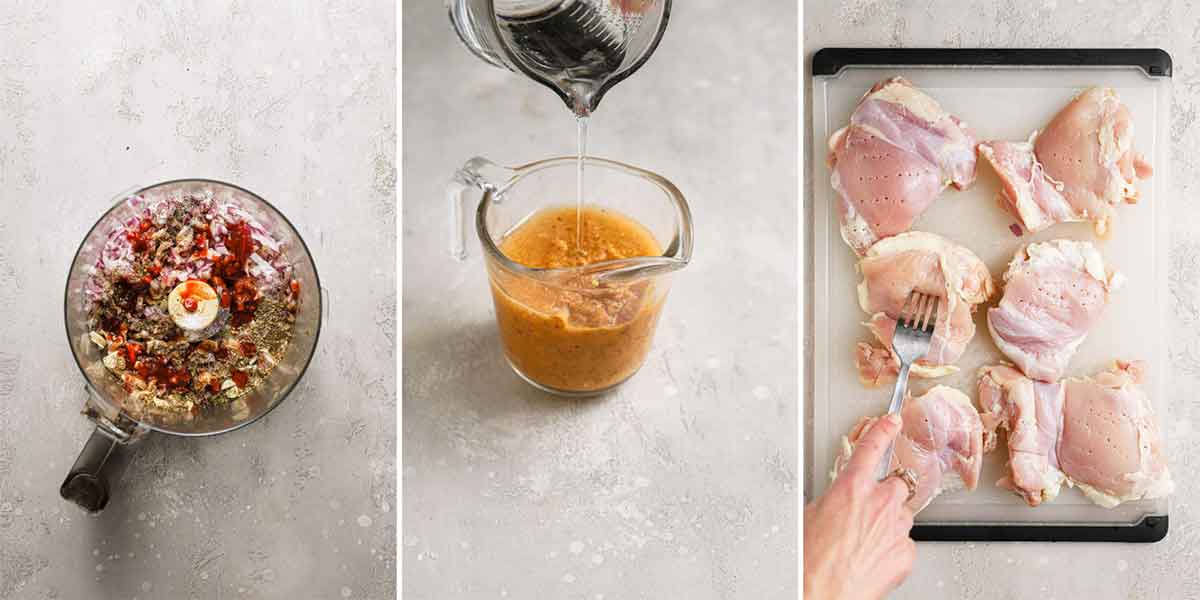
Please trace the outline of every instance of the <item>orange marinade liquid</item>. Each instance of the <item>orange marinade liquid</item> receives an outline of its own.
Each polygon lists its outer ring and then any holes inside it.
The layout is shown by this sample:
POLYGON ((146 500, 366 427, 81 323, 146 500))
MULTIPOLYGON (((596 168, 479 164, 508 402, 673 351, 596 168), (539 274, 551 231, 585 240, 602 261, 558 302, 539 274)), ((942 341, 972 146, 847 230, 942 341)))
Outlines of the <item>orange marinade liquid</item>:
MULTIPOLYGON (((647 355, 666 292, 665 281, 642 280, 627 284, 599 285, 588 276, 569 276, 553 285, 492 266, 490 273, 500 335, 507 358, 524 376, 543 386, 570 392, 599 391, 621 382, 638 370, 647 355)), ((652 234, 641 224, 615 211, 586 206, 582 212, 582 248, 576 243, 576 207, 566 206, 543 209, 532 216, 501 240, 500 251, 515 263, 534 268, 572 268, 614 259, 661 255, 661 248, 652 234)))

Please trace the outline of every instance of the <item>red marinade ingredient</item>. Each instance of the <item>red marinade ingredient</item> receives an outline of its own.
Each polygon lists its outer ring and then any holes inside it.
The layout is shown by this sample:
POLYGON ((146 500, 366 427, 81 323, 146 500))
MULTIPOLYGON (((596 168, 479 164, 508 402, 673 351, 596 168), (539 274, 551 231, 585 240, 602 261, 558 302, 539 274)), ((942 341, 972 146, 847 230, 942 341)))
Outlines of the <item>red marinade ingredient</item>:
POLYGON ((231 371, 231 378, 239 388, 244 388, 248 385, 249 379, 248 375, 243 371, 235 369, 231 371))

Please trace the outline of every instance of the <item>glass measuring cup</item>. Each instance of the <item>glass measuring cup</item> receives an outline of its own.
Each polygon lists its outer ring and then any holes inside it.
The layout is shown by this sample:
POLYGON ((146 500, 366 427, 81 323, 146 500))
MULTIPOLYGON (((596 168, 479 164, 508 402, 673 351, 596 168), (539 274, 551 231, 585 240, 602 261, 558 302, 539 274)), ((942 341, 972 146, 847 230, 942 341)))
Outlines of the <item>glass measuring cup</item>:
POLYGON ((451 217, 451 254, 461 261, 466 258, 468 230, 472 225, 483 248, 502 346, 510 366, 525 381, 545 391, 563 396, 586 396, 604 393, 630 378, 645 361, 669 288, 671 274, 689 264, 693 245, 691 214, 685 199, 673 183, 652 172, 614 161, 587 156, 588 178, 587 208, 605 210, 628 218, 643 227, 663 250, 661 255, 608 260, 579 267, 546 269, 530 268, 510 260, 500 249, 506 236, 542 209, 570 206, 575 197, 577 157, 556 157, 513 168, 502 167, 482 158, 474 158, 455 174, 448 188, 451 217))
POLYGON ((188 437, 208 436, 233 431, 254 422, 280 404, 301 378, 313 356, 323 319, 327 320, 328 301, 324 299, 314 262, 298 232, 278 210, 256 194, 231 184, 206 179, 186 179, 159 183, 118 195, 112 207, 99 218, 81 242, 68 273, 64 298, 65 325, 69 346, 86 383, 87 399, 84 412, 95 424, 95 428, 60 489, 61 496, 92 512, 103 510, 110 492, 103 466, 117 446, 134 442, 150 431, 188 437), (196 414, 190 421, 166 420, 148 412, 137 419, 121 407, 129 392, 101 363, 105 353, 91 341, 86 299, 87 283, 111 233, 136 216, 138 211, 128 200, 135 197, 149 202, 157 198, 210 192, 219 200, 232 202, 270 230, 283 248, 293 278, 300 283, 292 338, 284 354, 263 382, 235 400, 196 414))
POLYGON ((658 46, 669 19, 672 0, 447 0, 450 19, 460 39, 474 54, 489 64, 523 74, 555 91, 576 115, 587 116, 597 107, 602 96, 614 85, 641 67, 658 46))

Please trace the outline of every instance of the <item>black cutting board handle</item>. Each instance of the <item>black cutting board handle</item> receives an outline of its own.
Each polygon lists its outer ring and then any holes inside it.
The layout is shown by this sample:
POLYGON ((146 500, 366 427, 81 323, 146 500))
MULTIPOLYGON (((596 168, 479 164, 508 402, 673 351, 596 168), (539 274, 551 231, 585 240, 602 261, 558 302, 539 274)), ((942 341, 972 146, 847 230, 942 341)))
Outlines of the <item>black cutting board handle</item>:
POLYGON ((972 541, 977 542, 998 541, 1055 542, 1105 542, 1154 543, 1164 539, 1168 531, 1169 516, 1145 516, 1138 524, 1123 526, 1073 525, 915 525, 910 532, 910 537, 916 541, 952 541, 957 542, 972 541))
POLYGON ((834 76, 847 66, 948 66, 953 65, 1103 67, 1133 66, 1141 69, 1150 77, 1172 78, 1172 59, 1168 52, 1158 48, 1069 49, 1057 48, 1036 49, 990 48, 955 49, 944 48, 823 48, 815 53, 812 60, 812 72, 814 76, 834 76))

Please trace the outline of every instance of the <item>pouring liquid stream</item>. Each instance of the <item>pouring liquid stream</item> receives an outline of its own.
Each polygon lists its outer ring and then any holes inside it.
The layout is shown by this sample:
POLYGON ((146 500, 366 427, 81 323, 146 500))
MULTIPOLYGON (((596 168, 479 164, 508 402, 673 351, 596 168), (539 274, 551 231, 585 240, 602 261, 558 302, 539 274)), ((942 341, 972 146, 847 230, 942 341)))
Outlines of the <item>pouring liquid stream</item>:
POLYGON ((580 257, 586 257, 586 251, 583 245, 583 238, 584 180, 585 160, 587 148, 588 120, 587 115, 578 115, 577 120, 578 150, 577 155, 577 187, 576 210, 576 246, 580 257))

